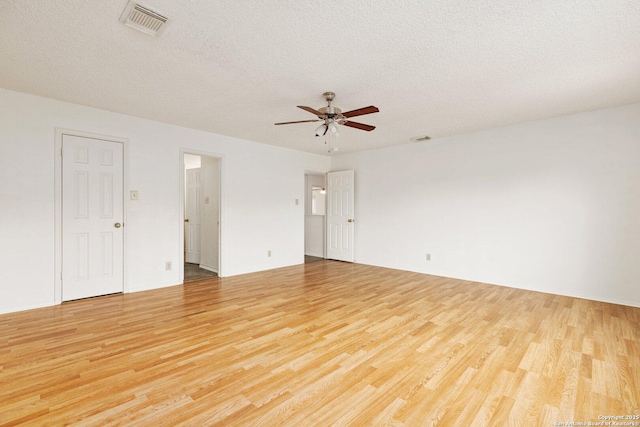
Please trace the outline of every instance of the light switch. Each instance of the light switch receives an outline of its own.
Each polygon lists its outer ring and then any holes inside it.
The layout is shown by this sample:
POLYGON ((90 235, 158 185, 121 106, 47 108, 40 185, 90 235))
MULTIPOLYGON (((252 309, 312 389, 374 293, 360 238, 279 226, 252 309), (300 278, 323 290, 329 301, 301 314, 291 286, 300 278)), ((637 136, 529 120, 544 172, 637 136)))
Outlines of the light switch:
POLYGON ((130 193, 130 199, 133 200, 138 200, 138 191, 136 190, 132 190, 130 193))

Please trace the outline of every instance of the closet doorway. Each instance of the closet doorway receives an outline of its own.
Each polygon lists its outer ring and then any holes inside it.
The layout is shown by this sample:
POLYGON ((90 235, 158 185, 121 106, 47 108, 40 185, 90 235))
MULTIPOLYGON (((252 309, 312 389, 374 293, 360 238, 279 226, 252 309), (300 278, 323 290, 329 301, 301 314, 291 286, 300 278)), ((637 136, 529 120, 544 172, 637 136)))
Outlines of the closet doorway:
POLYGON ((317 172, 312 172, 306 171, 305 176, 305 241, 304 247, 305 263, 317 261, 321 260, 325 258, 325 225, 326 197, 325 174, 317 172))
POLYGON ((184 177, 183 221, 184 227, 183 249, 184 261, 183 281, 188 281, 218 276, 220 267, 220 194, 221 190, 220 179, 220 158, 194 153, 184 152, 182 158, 184 177))

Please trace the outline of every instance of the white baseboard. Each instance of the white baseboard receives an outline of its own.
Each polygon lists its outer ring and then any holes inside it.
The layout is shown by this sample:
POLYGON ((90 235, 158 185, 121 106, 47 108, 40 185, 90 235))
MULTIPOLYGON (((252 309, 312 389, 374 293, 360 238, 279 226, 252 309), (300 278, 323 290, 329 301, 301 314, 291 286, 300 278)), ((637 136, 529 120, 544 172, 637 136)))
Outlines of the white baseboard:
POLYGON ((0 314, 5 314, 18 312, 23 311, 31 310, 34 309, 38 309, 58 305, 60 305, 53 302, 50 303, 40 304, 10 308, 6 308, 0 309, 0 314))
POLYGON ((215 273, 218 274, 218 268, 216 268, 208 266, 201 264, 198 266, 201 268, 215 273))

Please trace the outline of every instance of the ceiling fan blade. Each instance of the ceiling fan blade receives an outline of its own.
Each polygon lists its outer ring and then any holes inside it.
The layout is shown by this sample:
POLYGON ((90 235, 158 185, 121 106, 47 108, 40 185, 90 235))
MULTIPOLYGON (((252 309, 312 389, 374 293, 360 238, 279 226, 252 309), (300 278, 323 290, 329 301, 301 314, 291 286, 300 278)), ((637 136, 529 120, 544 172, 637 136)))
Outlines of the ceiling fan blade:
POLYGON ((324 115, 320 112, 310 107, 304 106, 297 106, 297 107, 302 109, 315 115, 319 117, 323 117, 324 115))
POLYGON ((286 122, 274 123, 274 125, 280 125, 291 124, 300 123, 313 122, 317 122, 322 120, 303 120, 301 121, 294 121, 286 122))
POLYGON ((375 129, 375 126, 364 124, 357 122, 349 121, 345 121, 341 124, 347 126, 367 131, 371 131, 375 129))
POLYGON ((365 107, 358 109, 349 111, 342 113, 342 117, 343 116, 347 118, 357 116, 374 113, 379 112, 378 108, 374 106, 367 106, 369 107, 365 107))

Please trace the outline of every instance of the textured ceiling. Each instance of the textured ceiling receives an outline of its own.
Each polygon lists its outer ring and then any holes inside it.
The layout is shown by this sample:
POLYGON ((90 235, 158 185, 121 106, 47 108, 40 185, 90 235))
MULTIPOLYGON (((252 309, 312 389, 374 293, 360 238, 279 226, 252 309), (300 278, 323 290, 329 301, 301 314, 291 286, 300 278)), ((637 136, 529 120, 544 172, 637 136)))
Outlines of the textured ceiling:
POLYGON ((335 105, 344 111, 370 105, 378 106, 381 112, 353 119, 378 127, 372 132, 342 127, 338 144, 342 153, 411 142, 409 138, 426 134, 434 138, 640 101, 640 2, 636 0, 353 0, 349 1, 249 0, 140 0, 144 4, 172 18, 158 39, 122 25, 118 20, 128 0, 0 0, 0 87, 217 133, 312 152, 325 153, 324 139, 314 137, 315 123, 274 126, 274 122, 313 119, 312 115, 295 107, 302 104, 316 108, 324 106, 323 91, 335 91, 335 105))

